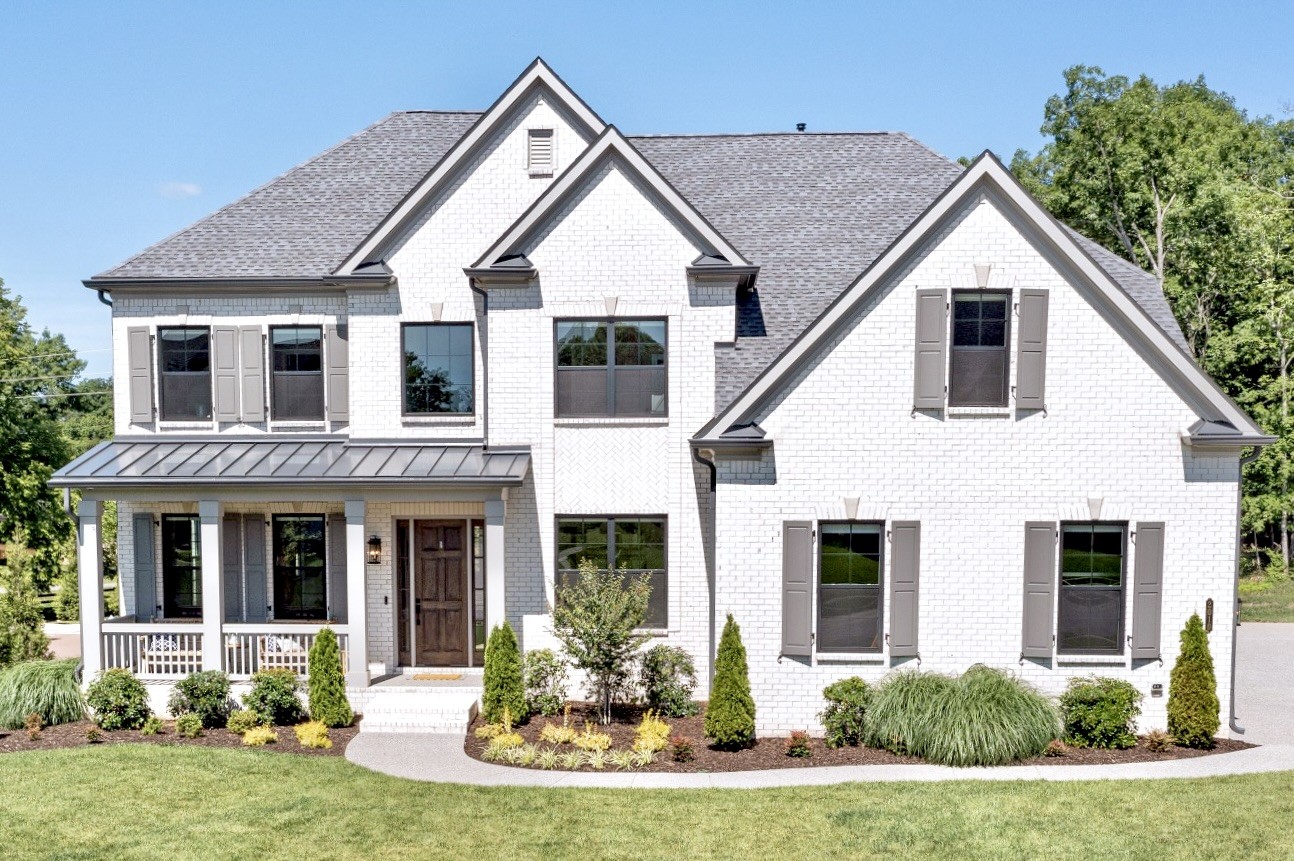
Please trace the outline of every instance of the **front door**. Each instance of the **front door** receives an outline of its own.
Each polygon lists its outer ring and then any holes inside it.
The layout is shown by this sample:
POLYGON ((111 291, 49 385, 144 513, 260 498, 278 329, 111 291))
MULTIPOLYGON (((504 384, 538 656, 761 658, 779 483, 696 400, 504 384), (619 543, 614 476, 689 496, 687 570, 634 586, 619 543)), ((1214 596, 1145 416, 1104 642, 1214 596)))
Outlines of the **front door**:
POLYGON ((468 657, 468 635, 469 609, 464 522, 417 521, 414 534, 415 662, 421 666, 466 666, 468 657))

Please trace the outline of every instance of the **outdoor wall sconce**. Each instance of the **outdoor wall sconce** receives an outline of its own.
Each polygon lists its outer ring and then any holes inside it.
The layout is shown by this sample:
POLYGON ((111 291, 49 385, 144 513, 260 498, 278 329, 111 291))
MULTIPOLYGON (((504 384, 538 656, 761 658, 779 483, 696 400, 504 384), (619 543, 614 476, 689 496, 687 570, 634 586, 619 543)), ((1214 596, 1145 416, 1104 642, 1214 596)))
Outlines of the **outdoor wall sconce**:
POLYGON ((380 563, 382 546, 380 537, 375 534, 370 536, 367 542, 367 556, 369 564, 375 565, 380 563))

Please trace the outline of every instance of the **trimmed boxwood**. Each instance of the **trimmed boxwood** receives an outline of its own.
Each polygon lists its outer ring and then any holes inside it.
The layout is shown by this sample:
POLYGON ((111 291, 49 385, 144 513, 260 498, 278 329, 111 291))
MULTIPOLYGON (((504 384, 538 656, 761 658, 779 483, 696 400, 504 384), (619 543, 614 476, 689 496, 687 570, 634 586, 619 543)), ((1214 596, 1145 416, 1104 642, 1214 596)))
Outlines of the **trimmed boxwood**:
POLYGON ((296 725, 306 714, 297 693, 300 684, 294 671, 287 669, 270 669, 255 673, 251 679, 251 690, 243 698, 243 703, 246 708, 259 714, 271 725, 296 725))
POLYGON ((230 695, 230 683, 227 675, 223 671, 211 670, 192 673, 177 683, 168 703, 169 712, 177 718, 186 714, 195 714, 204 728, 224 728, 229 713, 234 705, 230 695))
POLYGON ((825 741, 828 747, 856 746, 862 743, 864 738, 866 712, 871 692, 865 680, 856 676, 841 680, 825 688, 823 694, 828 704, 820 715, 825 729, 825 741))
POLYGON ((87 704, 93 712, 96 723, 104 730, 140 729, 152 714, 149 706, 147 692, 143 683, 125 668, 110 668, 89 685, 86 696, 87 704))
POLYGON ((1093 677, 1073 679, 1060 699, 1060 707, 1065 729, 1065 742, 1078 747, 1124 749, 1136 746, 1135 724, 1140 712, 1141 693, 1128 681, 1113 678, 1093 677))

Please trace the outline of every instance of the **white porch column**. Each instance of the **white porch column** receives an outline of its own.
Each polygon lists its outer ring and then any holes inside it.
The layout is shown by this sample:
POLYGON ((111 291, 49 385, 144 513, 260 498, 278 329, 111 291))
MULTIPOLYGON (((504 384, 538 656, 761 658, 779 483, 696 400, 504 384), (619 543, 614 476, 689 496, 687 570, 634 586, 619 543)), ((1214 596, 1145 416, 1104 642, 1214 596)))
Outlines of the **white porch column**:
POLYGON ((506 511, 506 502, 502 499, 484 501, 485 517, 486 612, 487 635, 497 625, 502 624, 506 617, 504 524, 506 511))
POLYGON ((101 524, 102 502, 82 499, 77 509, 77 543, 81 639, 81 652, 83 667, 83 680, 88 684, 103 670, 103 556, 101 544, 101 524))
POLYGON ((367 687, 369 683, 368 670, 367 613, 366 504, 364 500, 345 500, 346 535, 346 558, 349 644, 346 672, 346 684, 352 687, 367 687))
POLYGON ((224 654, 222 630, 224 610, 222 553, 223 545, 221 533, 222 503, 217 500, 199 500, 201 554, 202 606, 202 670, 223 670, 224 654))

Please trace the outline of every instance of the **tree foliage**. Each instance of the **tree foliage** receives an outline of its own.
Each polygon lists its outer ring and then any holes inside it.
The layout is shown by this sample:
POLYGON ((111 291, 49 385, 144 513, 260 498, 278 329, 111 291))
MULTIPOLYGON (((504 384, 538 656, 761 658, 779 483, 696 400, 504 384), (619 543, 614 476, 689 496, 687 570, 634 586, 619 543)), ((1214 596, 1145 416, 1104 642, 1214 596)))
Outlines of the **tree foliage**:
POLYGON ((1170 677, 1170 686, 1167 706, 1168 732, 1179 745, 1198 748, 1213 748, 1214 738, 1220 726, 1220 703, 1217 694, 1215 673, 1206 633, 1198 613, 1192 615, 1181 633, 1181 648, 1170 677))
POLYGON ((746 651, 741 638, 740 629, 733 616, 729 614, 718 645, 709 700, 707 704, 704 726, 705 733, 719 748, 736 749, 750 745, 755 739, 755 705, 750 688, 746 651))
POLYGON ((15 536, 20 539, 8 548, 5 565, 0 568, 0 669, 24 661, 49 657, 49 640, 45 634, 37 594, 32 582, 32 554, 22 547, 23 534, 20 529, 15 536))
POLYGON ((487 640, 484 659, 482 711, 485 721, 492 724, 503 722, 505 711, 511 722, 519 724, 524 723, 528 716, 522 656, 515 633, 509 622, 505 620, 503 624, 494 628, 487 640))
POLYGON ((354 716, 346 695, 346 688, 337 636, 331 627, 324 627, 318 633, 309 653, 307 686, 309 715, 312 719, 329 727, 347 727, 353 722, 354 716))

